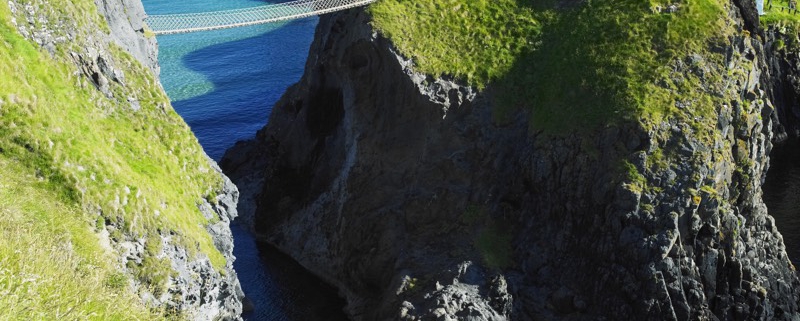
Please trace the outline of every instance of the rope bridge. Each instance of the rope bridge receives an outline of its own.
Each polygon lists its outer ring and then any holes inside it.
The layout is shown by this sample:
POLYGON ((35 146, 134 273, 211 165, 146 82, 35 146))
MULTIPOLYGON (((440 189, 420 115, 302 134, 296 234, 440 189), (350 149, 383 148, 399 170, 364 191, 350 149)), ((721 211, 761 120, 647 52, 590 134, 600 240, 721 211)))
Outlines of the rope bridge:
POLYGON ((377 0, 299 0, 289 2, 239 9, 199 13, 156 15, 149 15, 145 20, 150 29, 157 35, 194 32, 239 27, 269 23, 287 20, 296 19, 333 12, 370 4, 377 0))

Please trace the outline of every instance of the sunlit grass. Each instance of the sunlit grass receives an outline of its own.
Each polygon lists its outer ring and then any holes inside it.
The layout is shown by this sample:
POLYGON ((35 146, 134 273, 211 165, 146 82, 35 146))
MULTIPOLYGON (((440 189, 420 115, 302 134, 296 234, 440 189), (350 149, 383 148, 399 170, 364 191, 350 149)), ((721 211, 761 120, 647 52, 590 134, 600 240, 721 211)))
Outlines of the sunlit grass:
POLYGON ((764 14, 760 18, 761 23, 768 25, 780 22, 796 22, 800 21, 800 12, 789 9, 789 0, 771 0, 771 7, 767 2, 769 0, 765 0, 764 14))
MULTIPOLYGON (((376 28, 392 40, 402 54, 412 59, 419 70, 434 75, 452 75, 480 88, 491 84, 497 91, 495 108, 500 118, 517 108, 529 108, 532 112, 532 127, 554 133, 588 129, 621 120, 632 121, 663 118, 675 112, 675 101, 680 97, 705 95, 690 80, 676 84, 658 84, 668 76, 671 63, 694 53, 708 54, 713 43, 725 41, 723 36, 731 32, 722 3, 717 0, 680 1, 598 0, 570 9, 555 9, 552 1, 504 0, 500 1, 434 0, 383 0, 370 6, 376 28), (666 9, 671 5, 678 6, 674 12, 666 9)), ((714 108, 711 104, 699 103, 694 105, 698 113, 707 114, 714 108)))
POLYGON ((39 182, 31 170, 0 156, 0 235, 0 320, 150 320, 159 318, 143 305, 135 295, 126 290, 127 282, 110 283, 116 274, 115 268, 94 232, 89 228, 92 219, 73 205, 62 202, 53 196, 45 182, 39 182))
POLYGON ((532 9, 518 5, 515 0, 425 0, 421 1, 403 0, 381 0, 370 6, 376 27, 393 40, 401 52, 413 60, 420 71, 438 76, 448 75, 463 79, 478 87, 483 87, 488 83, 501 77, 508 72, 517 59, 538 35, 540 24, 534 17, 532 9))
MULTIPOLYGON (((79 25, 74 42, 61 44, 52 56, 20 36, 10 22, 12 16, 7 3, 0 4, 0 163, 0 234, 0 284, 9 296, 0 295, 0 316, 39 320, 82 319, 80 312, 90 319, 153 319, 125 285, 126 278, 109 265, 112 255, 100 248, 96 234, 108 221, 123 232, 111 235, 118 241, 127 238, 158 240, 161 233, 171 233, 190 253, 207 255, 216 268, 222 269, 227 262, 214 246, 205 226, 219 218, 205 219, 197 206, 205 199, 211 200, 221 186, 221 178, 211 167, 202 149, 188 127, 174 111, 151 73, 127 53, 112 45, 106 56, 125 76, 119 83, 110 80, 111 99, 97 90, 91 80, 75 67, 70 50, 81 52, 80 42, 87 30, 107 30, 105 23, 97 14, 92 0, 68 1, 51 1, 52 8, 35 1, 30 3, 51 21, 64 21, 63 28, 76 28, 72 21, 79 25), (34 275, 38 281, 26 281, 26 275, 34 275)), ((148 287, 160 287, 172 268, 154 261, 149 251, 144 260, 153 264, 131 267, 135 275, 148 287)))
POLYGON ((112 221, 119 217, 131 232, 143 236, 160 228, 187 235, 189 239, 200 243, 200 247, 220 266, 224 260, 214 248, 205 228, 206 220, 196 208, 200 199, 211 194, 210 187, 220 186, 221 180, 211 169, 192 133, 170 106, 168 100, 158 88, 152 76, 129 56, 121 51, 115 52, 121 66, 127 66, 126 87, 114 86, 115 99, 109 99, 100 94, 84 76, 75 74, 68 64, 55 62, 19 36, 6 24, 0 27, 4 46, 0 47, 0 96, 5 102, 0 112, 0 146, 7 157, 17 159, 35 170, 50 183, 53 190, 112 221), (141 109, 134 112, 127 102, 130 96, 139 101, 141 109))

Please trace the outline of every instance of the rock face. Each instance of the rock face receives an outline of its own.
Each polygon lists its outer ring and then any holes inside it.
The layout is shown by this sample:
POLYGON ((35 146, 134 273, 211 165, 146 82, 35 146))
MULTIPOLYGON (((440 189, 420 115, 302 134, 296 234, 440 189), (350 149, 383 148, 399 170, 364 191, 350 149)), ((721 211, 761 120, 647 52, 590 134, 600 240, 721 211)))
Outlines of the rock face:
POLYGON ((261 237, 297 259, 306 268, 338 287, 349 302, 346 310, 353 319, 526 320, 656 320, 719 319, 798 320, 800 282, 786 254, 782 238, 760 197, 773 135, 774 107, 780 116, 797 103, 773 105, 776 85, 790 85, 773 73, 775 64, 759 38, 743 32, 749 23, 732 2, 730 16, 741 33, 726 40, 724 63, 696 53, 674 63, 674 78, 718 74, 733 87, 709 86, 702 89, 730 102, 716 107, 715 127, 708 135, 690 122, 697 116, 671 117, 649 128, 636 124, 608 125, 589 134, 550 135, 529 127, 524 110, 503 124, 491 120, 492 90, 477 91, 445 79, 436 79, 414 72, 412 63, 397 55, 391 43, 368 25, 369 15, 358 9, 321 18, 303 78, 284 95, 254 141, 238 143, 220 163, 233 177, 264 184, 258 191, 244 191, 255 196, 254 229, 261 237))
MULTIPOLYGON (((216 194, 215 203, 204 202, 197 207, 207 218, 218 217, 220 221, 207 227, 216 247, 228 260, 223 274, 216 270, 207 257, 191 255, 172 235, 161 235, 161 252, 156 256, 166 258, 174 272, 167 286, 166 291, 156 292, 145 289, 146 284, 138 284, 141 298, 152 306, 160 306, 179 311, 190 320, 241 320, 243 293, 233 266, 233 238, 230 228, 230 223, 237 215, 236 207, 238 199, 238 190, 227 177, 224 177, 223 189, 216 194)), ((146 245, 144 241, 131 239, 114 245, 123 255, 120 259, 122 265, 143 260, 146 245)), ((209 159, 213 167, 221 173, 213 160, 209 159)))
POLYGON ((106 19, 111 30, 110 36, 116 44, 125 49, 139 61, 152 70, 155 75, 159 75, 159 70, 156 38, 152 36, 148 37, 144 35, 144 19, 146 15, 142 4, 140 0, 97 0, 95 2, 99 11, 106 19))
MULTIPOLYGON (((160 307, 181 312, 188 320, 241 320, 243 293, 232 264, 235 259, 233 255, 233 239, 229 225, 231 220, 237 216, 236 207, 238 199, 238 190, 228 178, 224 177, 223 189, 217 193, 215 203, 204 202, 197 207, 208 218, 217 217, 221 220, 207 227, 217 249, 227 258, 227 264, 223 273, 215 269, 208 258, 203 255, 193 255, 171 234, 160 235, 160 250, 155 257, 167 259, 173 272, 165 290, 150 290, 147 284, 136 282, 134 284, 141 297, 149 306, 160 307)), ((117 243, 108 238, 108 242, 120 256, 119 261, 121 266, 127 266, 132 263, 139 264, 150 254, 146 252, 146 243, 144 239, 137 239, 130 236, 126 236, 117 243)), ((112 224, 105 228, 112 231, 120 228, 112 224)), ((213 167, 218 169, 215 163, 209 159, 213 167)), ((135 273, 131 268, 128 273, 135 273)))
MULTIPOLYGON (((183 245, 169 231, 159 231, 160 242, 157 253, 148 253, 146 241, 141 235, 128 235, 123 228, 124 222, 106 222, 105 230, 100 232, 109 250, 118 255, 119 266, 132 279, 129 283, 148 306, 178 313, 190 320, 241 320, 243 293, 233 266, 233 240, 229 226, 230 221, 237 216, 236 207, 239 195, 237 188, 221 171, 215 162, 208 157, 209 165, 219 174, 223 182, 221 187, 208 186, 209 191, 217 191, 197 207, 207 219, 218 218, 219 221, 207 227, 215 246, 227 260, 227 265, 221 270, 214 267, 207 255, 192 250, 183 245), (164 289, 153 289, 151 285, 131 277, 136 273, 130 265, 140 265, 149 256, 154 256, 159 260, 165 260, 172 270, 164 289), (109 237, 116 232, 121 232, 121 236, 109 237)), ((89 22, 93 19, 89 12, 83 12, 88 16, 54 21, 48 19, 56 8, 46 0, 23 2, 8 1, 12 14, 23 13, 26 21, 12 21, 20 33, 55 55, 59 44, 75 44, 69 53, 78 70, 100 91, 108 97, 115 96, 109 85, 113 82, 126 87, 125 75, 115 64, 124 63, 114 51, 120 48, 131 55, 154 73, 158 75, 157 49, 155 37, 147 37, 143 26, 144 10, 140 0, 96 0, 98 12, 107 21, 109 34, 89 22)), ((127 97, 132 111, 138 111, 140 104, 135 98, 127 97)), ((157 82, 150 86, 160 86, 157 82)))
POLYGON ((768 52, 766 61, 771 75, 768 91, 769 98, 775 105, 776 111, 773 115, 773 119, 776 137, 776 141, 782 141, 790 137, 796 138, 800 136, 800 53, 796 27, 779 25, 770 27, 765 33, 765 48, 768 52))

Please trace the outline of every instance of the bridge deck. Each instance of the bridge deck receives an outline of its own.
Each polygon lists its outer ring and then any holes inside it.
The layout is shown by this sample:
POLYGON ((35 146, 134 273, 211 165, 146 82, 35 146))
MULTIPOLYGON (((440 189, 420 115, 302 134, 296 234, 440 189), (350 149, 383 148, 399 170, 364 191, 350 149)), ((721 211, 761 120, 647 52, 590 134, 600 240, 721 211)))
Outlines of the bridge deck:
POLYGON ((298 0, 289 2, 239 9, 220 11, 197 13, 161 15, 152 15, 147 17, 145 21, 149 27, 156 35, 183 33, 230 28, 269 23, 301 18, 333 12, 370 4, 377 0, 298 0))

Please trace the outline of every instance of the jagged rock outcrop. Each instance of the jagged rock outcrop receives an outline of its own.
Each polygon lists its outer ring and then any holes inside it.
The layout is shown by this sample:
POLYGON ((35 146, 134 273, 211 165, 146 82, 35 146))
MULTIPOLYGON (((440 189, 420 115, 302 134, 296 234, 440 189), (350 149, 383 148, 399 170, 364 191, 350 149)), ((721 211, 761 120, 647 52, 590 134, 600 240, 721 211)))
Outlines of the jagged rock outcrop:
MULTIPOLYGON (((216 247, 228 259, 224 274, 215 269, 207 257, 194 255, 184 247, 174 235, 166 234, 160 235, 160 250, 156 257, 166 258, 174 272, 165 291, 154 291, 147 288, 147 284, 142 283, 136 284, 143 300, 151 306, 167 308, 178 311, 191 320, 207 320, 211 319, 228 320, 241 320, 243 293, 233 266, 233 238, 230 228, 230 223, 237 215, 236 207, 238 199, 238 190, 228 178, 223 176, 223 189, 218 191, 213 204, 206 200, 197 206, 206 218, 218 217, 219 221, 206 227, 216 247)), ((131 262, 141 263, 147 254, 145 240, 127 237, 125 241, 114 244, 109 238, 109 242, 120 255, 120 266, 126 266, 131 262)), ((110 230, 119 229, 116 225, 105 227, 110 230)), ((221 173, 213 160, 209 159, 215 169, 221 173)))
POLYGON ((732 0, 733 4, 737 7, 745 29, 753 33, 758 33, 760 30, 759 17, 759 13, 756 6, 756 2, 751 0, 732 0))
POLYGON ((347 311, 355 320, 416 319, 533 320, 709 320, 800 320, 800 282, 785 252, 782 238, 762 201, 760 185, 766 173, 773 134, 773 112, 786 113, 787 104, 773 105, 775 84, 786 84, 767 67, 773 61, 758 34, 749 35, 751 12, 728 3, 730 19, 738 31, 707 53, 695 53, 674 62, 669 82, 696 77, 706 80, 703 93, 723 98, 711 117, 682 112, 650 125, 627 122, 613 124, 585 133, 553 135, 529 127, 527 112, 519 110, 510 123, 492 121, 493 90, 477 91, 446 79, 436 79, 414 72, 413 63, 396 54, 390 42, 369 26, 369 15, 358 9, 321 18, 303 78, 283 96, 255 140, 237 144, 220 163, 233 176, 264 182, 260 191, 245 191, 258 196, 253 228, 261 236, 340 289, 348 301, 347 311))
MULTIPOLYGON (((237 188, 221 171, 214 161, 208 158, 208 166, 221 177, 222 186, 208 186, 209 196, 198 204, 198 210, 209 220, 219 220, 207 227, 215 246, 228 262, 222 269, 215 268, 206 254, 190 248, 175 235, 175 231, 159 230, 156 238, 161 243, 155 246, 157 254, 148 252, 147 238, 137 233, 131 233, 124 228, 128 222, 106 220, 100 235, 107 249, 118 256, 118 266, 130 278, 127 282, 148 306, 158 310, 177 313, 190 320, 241 320, 243 294, 233 267, 233 240, 229 226, 231 220, 237 216, 236 207, 239 195, 237 188), (163 290, 153 285, 136 278, 136 267, 152 256, 167 263, 172 268, 163 290)), ((104 30, 92 20, 98 18, 90 12, 81 12, 84 16, 56 19, 50 17, 64 17, 58 10, 67 10, 43 1, 9 2, 9 8, 15 17, 24 16, 24 22, 12 17, 12 23, 21 35, 40 45, 52 55, 57 56, 60 50, 67 50, 68 57, 75 63, 77 74, 84 77, 109 99, 120 93, 113 90, 111 84, 124 87, 129 83, 120 65, 128 63, 115 50, 123 49, 158 76, 157 50, 155 37, 145 35, 143 19, 146 14, 139 0, 99 0, 95 2, 101 20, 105 18, 109 30, 104 30)), ((122 98, 129 104, 130 112, 137 112, 142 108, 137 98, 132 96, 122 98)), ((161 87, 157 81, 148 86, 161 87)), ((126 187, 125 192, 130 195, 131 190, 126 187)), ((145 216, 154 213, 139 213, 145 216)))

